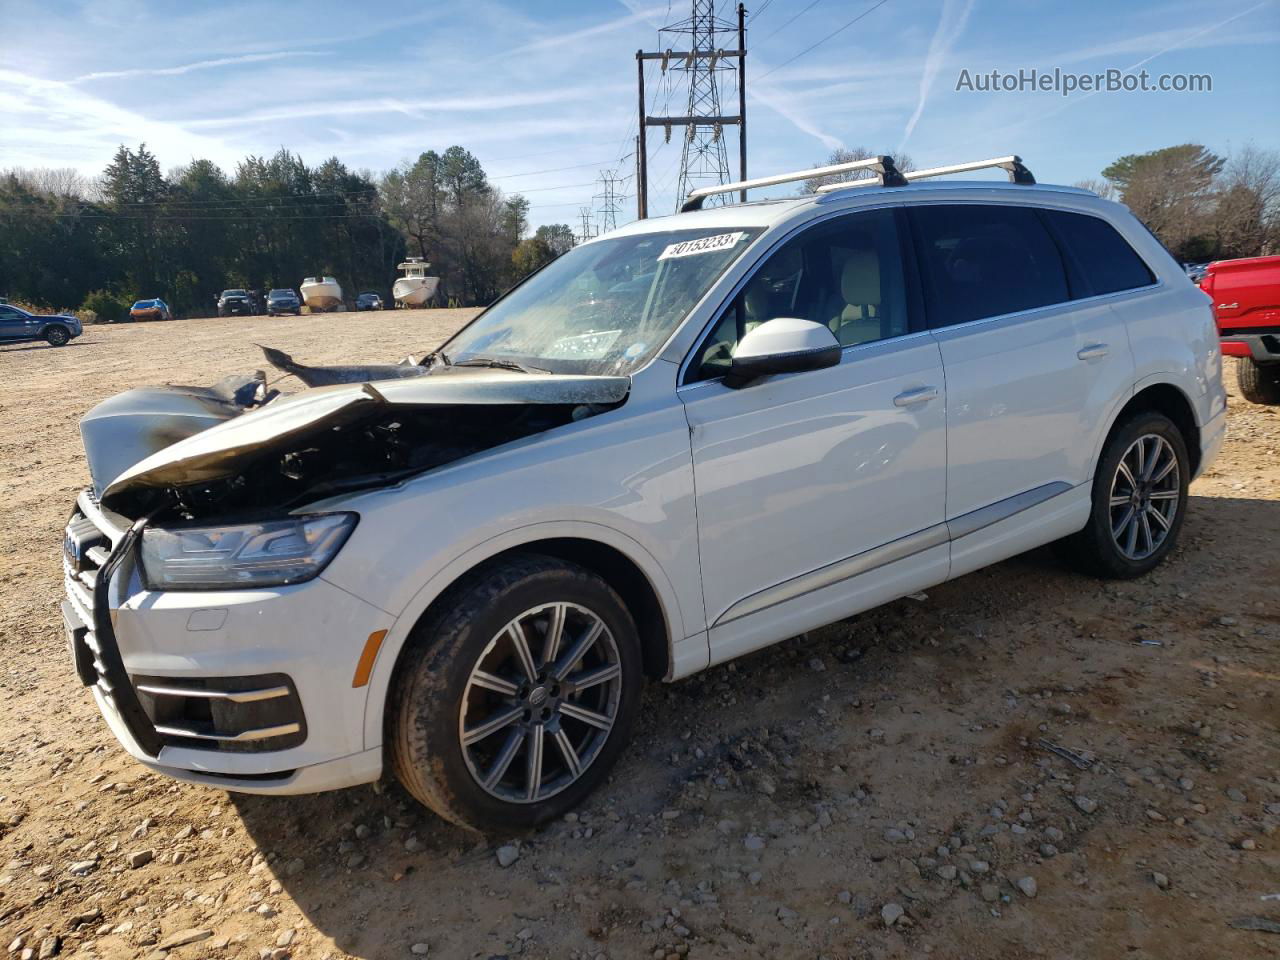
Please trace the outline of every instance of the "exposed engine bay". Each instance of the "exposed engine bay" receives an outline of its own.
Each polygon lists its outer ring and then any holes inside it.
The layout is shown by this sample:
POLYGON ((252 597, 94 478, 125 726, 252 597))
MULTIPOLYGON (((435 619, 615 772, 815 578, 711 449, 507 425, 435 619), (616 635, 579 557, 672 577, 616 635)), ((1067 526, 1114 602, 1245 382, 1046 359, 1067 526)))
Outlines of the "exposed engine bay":
POLYGON ((625 400, 630 384, 627 377, 569 376, 406 362, 397 365, 309 367, 278 350, 262 348, 272 367, 296 377, 311 388, 288 395, 270 388, 264 372, 226 379, 212 387, 171 386, 131 390, 98 404, 82 421, 81 428, 96 493, 104 505, 126 517, 202 521, 288 510, 338 493, 389 485, 465 457, 612 409, 625 400))

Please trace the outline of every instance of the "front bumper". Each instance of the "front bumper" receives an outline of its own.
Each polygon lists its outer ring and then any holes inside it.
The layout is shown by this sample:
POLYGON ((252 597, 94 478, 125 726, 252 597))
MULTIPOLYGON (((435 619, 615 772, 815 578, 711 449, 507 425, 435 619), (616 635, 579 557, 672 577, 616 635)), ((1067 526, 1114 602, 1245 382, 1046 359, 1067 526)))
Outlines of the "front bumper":
POLYGON ((369 634, 390 628, 393 617, 320 578, 290 587, 234 591, 156 592, 143 589, 121 519, 100 511, 87 492, 81 494, 69 533, 95 523, 111 543, 89 548, 87 559, 63 556, 68 599, 63 608, 73 660, 114 734, 133 757, 152 769, 182 780, 255 793, 299 793, 343 787, 376 780, 382 772, 381 744, 364 742, 367 687, 353 687, 354 671, 369 634))

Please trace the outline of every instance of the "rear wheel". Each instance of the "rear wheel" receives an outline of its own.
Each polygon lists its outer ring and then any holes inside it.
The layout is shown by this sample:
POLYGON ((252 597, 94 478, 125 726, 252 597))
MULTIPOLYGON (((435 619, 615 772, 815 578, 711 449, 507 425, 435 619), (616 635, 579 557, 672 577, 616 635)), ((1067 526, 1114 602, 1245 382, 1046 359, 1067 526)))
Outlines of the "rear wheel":
POLYGON ((393 685, 387 716, 392 767, 410 793, 444 817, 471 830, 495 831, 534 827, 575 807, 605 778, 630 737, 639 701, 641 665, 636 627, 620 598, 601 578, 579 566, 529 554, 490 568, 460 584, 414 631, 393 685))
POLYGON ((46 329, 44 336, 46 340, 51 346, 58 347, 62 346, 69 342, 70 336, 69 332, 66 327, 54 325, 46 329))
POLYGON ((1140 576, 1157 566, 1176 544, 1185 514, 1190 464, 1185 442, 1176 425, 1161 413, 1141 412, 1117 427, 1104 450, 1093 482, 1091 515, 1085 529, 1062 543, 1069 558, 1085 571, 1106 578, 1125 579, 1140 576))
POLYGON ((1251 403, 1266 405, 1280 405, 1280 364, 1260 365, 1251 358, 1239 358, 1237 362, 1237 381, 1242 396, 1251 403))

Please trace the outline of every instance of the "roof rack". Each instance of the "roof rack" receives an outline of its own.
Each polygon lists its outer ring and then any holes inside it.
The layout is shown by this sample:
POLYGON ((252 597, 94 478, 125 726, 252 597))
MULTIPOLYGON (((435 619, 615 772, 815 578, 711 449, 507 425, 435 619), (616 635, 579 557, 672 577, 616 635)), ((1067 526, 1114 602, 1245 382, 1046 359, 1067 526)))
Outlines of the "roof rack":
POLYGON ((867 181, 893 186, 905 185, 906 181, 896 167, 892 157, 884 155, 856 161, 820 167, 778 175, 700 188, 691 191, 681 208, 681 213, 701 209, 706 197, 819 177, 869 169, 877 175, 875 179, 867 181))
POLYGON ((905 186, 912 181, 958 173, 984 169, 1000 168, 1008 172, 1010 182, 1033 186, 1037 181, 1018 155, 1012 155, 984 160, 930 168, 904 173, 897 168, 891 156, 881 155, 866 159, 748 180, 700 188, 691 191, 681 208, 682 213, 701 209, 706 198, 710 196, 864 170, 873 172, 874 176, 863 179, 829 184, 818 188, 818 193, 827 193, 838 190, 871 186, 905 186))
MULTIPOLYGON (((908 182, 935 177, 978 170, 998 168, 1006 170, 1009 175, 1009 181, 1017 184, 1034 185, 1036 180, 1017 154, 1003 157, 924 169, 900 174, 904 181, 908 182)), ((898 185, 879 182, 875 177, 866 179, 829 184, 818 188, 818 193, 827 193, 842 189, 876 185, 898 185)))

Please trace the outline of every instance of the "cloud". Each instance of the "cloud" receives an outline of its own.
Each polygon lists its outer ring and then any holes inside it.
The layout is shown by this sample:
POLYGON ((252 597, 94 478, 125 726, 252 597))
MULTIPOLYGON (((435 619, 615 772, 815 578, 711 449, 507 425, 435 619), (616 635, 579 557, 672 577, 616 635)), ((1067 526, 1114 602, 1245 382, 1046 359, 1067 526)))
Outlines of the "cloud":
POLYGON ((958 10, 960 0, 945 0, 939 22, 930 42, 921 74, 917 104, 905 127, 898 150, 902 151, 913 132, 925 108, 934 79, 964 30, 975 0, 964 0, 963 8, 958 10))
POLYGON ((135 68, 113 71, 92 72, 75 78, 70 82, 77 83, 102 79, 129 78, 147 76, 173 76, 186 74, 193 71, 279 60, 289 58, 322 56, 316 51, 283 51, 282 52, 253 54, 206 60, 170 67, 156 68, 135 68))
POLYGON ((5 128, 6 162, 18 166, 48 166, 52 157, 60 166, 74 166, 87 170, 99 169, 119 144, 144 142, 167 165, 183 163, 199 155, 225 164, 235 158, 225 143, 192 133, 178 124, 153 120, 88 93, 68 83, 41 79, 16 71, 0 68, 0 125, 5 128))
POLYGON ((598 98, 613 91, 595 85, 587 87, 562 88, 520 93, 446 97, 426 99, 382 98, 313 102, 228 116, 191 120, 182 125, 194 129, 240 127, 250 123, 261 123, 321 117, 364 115, 379 113, 399 113, 426 120, 420 112, 462 112, 495 111, 598 98))
POLYGON ((637 9, 628 4, 627 7, 632 11, 629 15, 589 27, 566 33, 558 33, 535 40, 507 51, 504 55, 568 45, 631 26, 641 21, 650 22, 651 16, 661 12, 662 8, 637 9))

